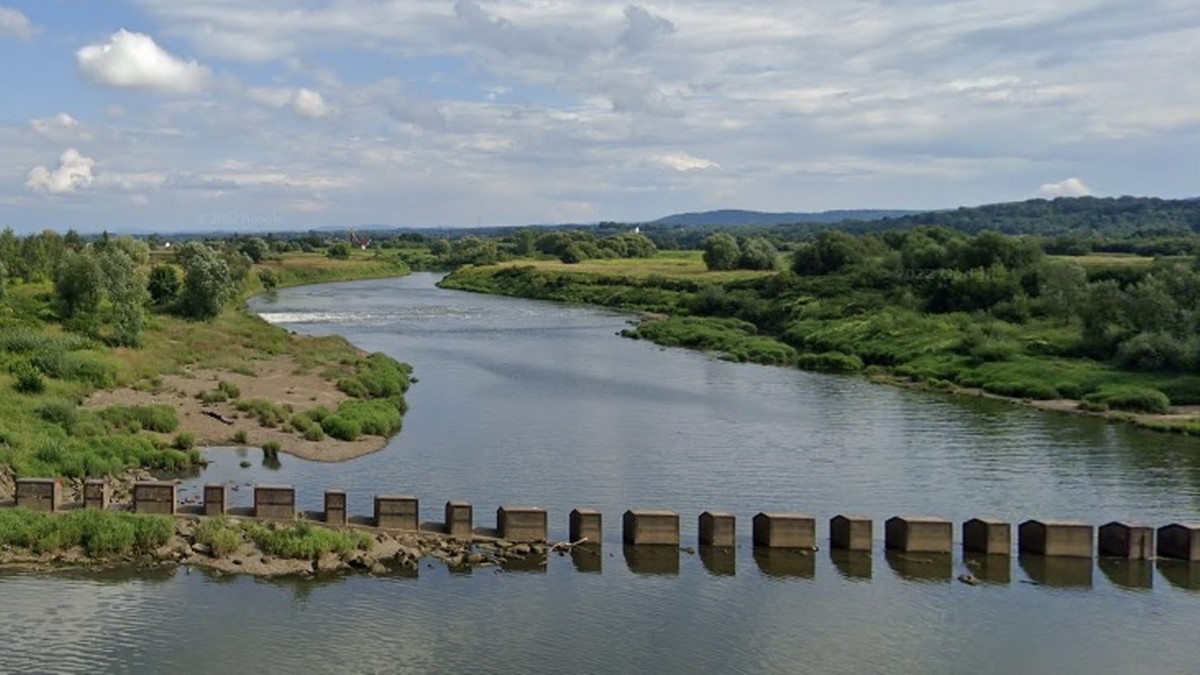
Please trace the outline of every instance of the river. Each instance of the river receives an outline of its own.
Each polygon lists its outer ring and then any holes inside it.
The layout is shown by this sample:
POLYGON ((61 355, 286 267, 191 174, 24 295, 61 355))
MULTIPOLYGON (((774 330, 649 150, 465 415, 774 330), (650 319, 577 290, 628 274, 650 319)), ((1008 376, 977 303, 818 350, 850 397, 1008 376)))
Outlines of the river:
MULTIPOLYGON (((1155 525, 1200 519, 1200 443, 1092 419, 869 384, 860 379, 725 362, 704 355, 615 337, 629 317, 601 310, 440 290, 431 274, 403 278, 301 287, 254 299, 250 307, 274 323, 308 334, 341 334, 368 351, 384 351, 415 366, 403 432, 381 452, 343 464, 318 464, 284 456, 279 466, 262 466, 258 451, 212 448, 213 466, 183 489, 193 495, 204 481, 294 483, 301 507, 318 509, 325 489, 347 489, 351 513, 368 514, 375 493, 413 493, 421 499, 422 518, 435 521, 448 498, 472 501, 477 525, 490 525, 500 504, 535 504, 549 509, 552 537, 565 538, 569 509, 586 506, 603 510, 606 542, 600 556, 552 557, 547 567, 455 573, 432 563, 410 577, 271 581, 199 572, 0 574, 0 671, 227 672, 257 671, 612 672, 1200 672, 1194 627, 1200 619, 1200 566, 1183 564, 1057 563, 1026 557, 978 573, 987 583, 972 587, 954 581, 965 561, 883 555, 881 540, 872 556, 762 556, 750 547, 750 518, 760 510, 804 511, 817 516, 822 539, 830 516, 848 512, 875 517, 877 539, 885 518, 899 514, 934 515, 960 521, 974 516, 1076 518, 1095 524, 1127 518, 1155 525), (627 508, 667 508, 680 512, 685 546, 695 545, 697 515, 709 509, 736 513, 740 546, 732 557, 685 551, 657 560, 620 547, 620 514, 627 508)), ((242 486, 232 503, 249 506, 249 490, 242 486)))

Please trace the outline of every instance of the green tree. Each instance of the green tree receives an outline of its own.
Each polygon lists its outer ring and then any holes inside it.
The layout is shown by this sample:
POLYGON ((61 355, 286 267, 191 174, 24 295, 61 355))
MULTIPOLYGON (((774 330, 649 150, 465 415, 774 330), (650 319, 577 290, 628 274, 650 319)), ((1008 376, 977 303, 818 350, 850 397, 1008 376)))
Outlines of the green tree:
POLYGON ((329 248, 327 253, 328 257, 338 259, 347 259, 350 257, 351 249, 349 243, 343 241, 339 241, 332 244, 329 248))
POLYGON ((778 252, 775 246, 767 239, 763 237, 750 237, 741 245, 741 254, 738 265, 741 269, 760 270, 775 270, 778 265, 778 252))
POLYGON ((863 259, 866 255, 866 247, 860 239, 841 231, 831 230, 820 233, 813 242, 797 249, 793 255, 793 271, 800 275, 825 275, 839 271, 848 266, 863 259))
POLYGON ((1042 264, 1038 270, 1038 304, 1046 315, 1060 318, 1064 323, 1069 321, 1085 297, 1087 290, 1087 275, 1082 266, 1074 262, 1051 261, 1042 264))
POLYGON ((732 270, 737 268, 741 253, 740 248, 735 238, 727 233, 720 232, 707 237, 703 244, 703 258, 708 270, 732 270))
POLYGON ((105 287, 112 306, 112 322, 113 326, 112 341, 115 345, 131 347, 140 345, 145 322, 145 307, 149 297, 146 278, 125 248, 120 246, 112 246, 98 253, 98 263, 104 275, 105 287))
POLYGON ((277 273, 272 269, 262 269, 258 271, 258 276, 265 290, 272 291, 278 287, 279 283, 279 278, 277 273))
POLYGON ((221 254, 200 242, 188 242, 179 249, 178 260, 184 271, 184 279, 180 298, 179 309, 184 316, 197 319, 209 319, 218 315, 226 302, 234 295, 235 289, 228 264, 221 254))
POLYGON ((160 264, 153 267, 150 272, 148 282, 148 289, 152 302, 156 305, 162 307, 169 305, 177 299, 181 288, 181 280, 178 270, 174 265, 166 264, 160 264))
POLYGON ((103 274, 97 260, 87 252, 69 251, 62 256, 55 273, 54 284, 61 316, 65 320, 89 320, 97 313, 103 294, 103 274))
POLYGON ((259 237, 251 237, 240 241, 239 250, 248 257, 254 263, 259 263, 268 258, 271 252, 271 248, 266 241, 259 237))

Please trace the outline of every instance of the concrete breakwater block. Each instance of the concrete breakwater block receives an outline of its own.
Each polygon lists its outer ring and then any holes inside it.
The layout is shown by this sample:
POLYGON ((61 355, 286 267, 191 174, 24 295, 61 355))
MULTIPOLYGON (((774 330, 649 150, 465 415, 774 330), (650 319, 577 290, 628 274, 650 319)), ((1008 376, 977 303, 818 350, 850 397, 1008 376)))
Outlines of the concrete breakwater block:
POLYGON ((224 484, 206 484, 203 489, 203 511, 205 516, 220 516, 225 515, 228 509, 228 487, 224 484))
POLYGON ((814 518, 805 514, 793 513, 773 513, 759 512, 752 520, 754 546, 769 548, 793 548, 816 549, 816 522, 814 518))
POLYGON ((699 516, 699 545, 714 547, 736 547, 736 518, 732 513, 706 511, 699 516))
POLYGON ((859 516, 837 515, 830 520, 830 542, 833 549, 853 551, 871 551, 873 542, 873 523, 871 519, 859 516))
POLYGON ((343 526, 347 523, 347 496, 345 491, 341 490, 326 490, 324 494, 323 503, 323 520, 326 524, 343 526))
POLYGON ((1098 545, 1099 555, 1145 560, 1153 558, 1155 553, 1155 530, 1149 526, 1119 521, 1114 521, 1100 527, 1098 531, 1098 545))
POLYGON ((892 517, 885 522, 885 545, 887 549, 909 552, 932 553, 950 553, 952 548, 953 527, 950 521, 942 519, 926 517, 892 517))
POLYGON ((1158 533, 1157 554, 1162 557, 1195 562, 1200 561, 1200 523, 1174 523, 1159 528, 1158 533))
POLYGON ((61 484, 55 479, 29 478, 18 478, 15 483, 15 506, 35 511, 58 511, 61 505, 62 491, 61 484))
POLYGON ((469 537, 473 535, 473 508, 470 502, 462 501, 448 501, 445 506, 445 533, 451 536, 458 536, 469 537))
POLYGON ((548 522, 548 515, 546 510, 538 507, 520 506, 503 506, 497 509, 496 527, 499 538, 513 542, 522 543, 541 542, 547 540, 548 522))
POLYGON ((254 489, 254 513, 256 518, 290 520, 295 518, 296 509, 295 500, 295 491, 292 486, 256 485, 254 489))
POLYGON ((974 518, 964 522, 962 526, 963 546, 964 552, 1010 556, 1012 551, 1012 528, 1010 523, 996 519, 984 518, 974 518))
POLYGON ((569 538, 573 543, 583 540, 592 545, 600 545, 602 541, 602 515, 600 511, 593 509, 573 509, 569 515, 569 538))
POLYGON ((135 482, 133 492, 133 507, 135 513, 144 514, 156 514, 175 515, 177 506, 177 486, 174 482, 158 481, 135 482))
POLYGON ((1028 520, 1020 524, 1018 532, 1018 546, 1021 553, 1049 556, 1080 557, 1092 557, 1094 553, 1094 528, 1090 525, 1076 521, 1028 520))
POLYGON ((111 490, 107 482, 101 479, 90 479, 85 481, 84 486, 84 504, 85 508, 94 508, 102 510, 108 510, 111 502, 111 490))
POLYGON ((667 545, 678 546, 680 542, 679 527, 679 517, 676 512, 664 510, 627 510, 623 516, 623 539, 625 544, 632 545, 667 545))
MULTIPOLYGON (((377 495, 374 499, 374 523, 376 527, 403 530, 419 530, 419 499, 412 495, 377 495)), ((344 499, 341 506, 343 519, 345 516, 345 504, 344 499)))

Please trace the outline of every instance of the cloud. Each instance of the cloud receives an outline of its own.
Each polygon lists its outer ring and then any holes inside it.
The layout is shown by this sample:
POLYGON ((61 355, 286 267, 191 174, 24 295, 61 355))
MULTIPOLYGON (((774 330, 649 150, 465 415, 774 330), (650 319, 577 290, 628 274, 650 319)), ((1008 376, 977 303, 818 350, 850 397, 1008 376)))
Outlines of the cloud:
POLYGON ((719 168, 719 164, 710 160, 699 158, 685 152, 674 152, 655 156, 651 158, 652 162, 661 166, 681 172, 700 170, 715 168, 719 168))
POLYGON ((19 11, 10 8, 0 7, 0 39, 9 38, 14 38, 22 40, 28 40, 34 35, 35 29, 27 17, 19 11))
POLYGON ((332 109, 318 92, 305 88, 285 88, 259 87, 249 89, 247 95, 253 100, 263 105, 275 108, 288 108, 297 115, 311 119, 318 119, 332 114, 332 109))
POLYGON ((60 155, 59 166, 53 171, 44 166, 34 167, 29 173, 26 188, 34 192, 53 194, 67 194, 89 186, 93 180, 92 168, 95 163, 93 159, 83 156, 74 148, 69 148, 60 155))
POLYGON ((676 29, 673 23, 640 7, 631 5, 624 9, 627 25, 619 41, 631 51, 639 51, 647 48, 660 37, 674 33, 676 29))
POLYGON ((1089 196, 1093 194, 1091 189, 1079 178, 1075 177, 1071 177, 1059 182, 1042 184, 1039 189, 1040 194, 1049 197, 1074 197, 1089 196))
POLYGON ((59 132, 72 130, 78 127, 78 122, 71 116, 63 111, 54 116, 46 118, 37 118, 30 120, 30 125, 33 130, 40 135, 47 136, 53 136, 58 134, 59 132))
POLYGON ((208 84, 209 70, 195 61, 184 61, 161 48, 150 36, 121 29, 110 36, 108 42, 85 46, 76 52, 77 66, 85 77, 97 84, 120 88, 144 89, 176 94, 193 93, 203 89, 208 84))

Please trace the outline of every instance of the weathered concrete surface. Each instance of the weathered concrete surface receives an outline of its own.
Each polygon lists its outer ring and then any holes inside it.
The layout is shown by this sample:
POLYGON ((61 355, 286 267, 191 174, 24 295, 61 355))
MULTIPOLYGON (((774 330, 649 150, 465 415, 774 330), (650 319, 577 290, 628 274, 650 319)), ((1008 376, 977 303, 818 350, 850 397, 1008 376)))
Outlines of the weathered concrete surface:
POLYGON ((497 509, 497 532, 500 538, 511 542, 524 543, 543 542, 547 540, 548 524, 548 515, 545 509, 539 507, 521 506, 503 506, 497 509))
POLYGON ((1200 562, 1200 523, 1173 523, 1159 528, 1158 535, 1157 554, 1162 557, 1195 562, 1200 562))
POLYGON ((627 510, 623 516, 623 540, 626 545, 665 545, 678 546, 680 542, 679 527, 679 517, 676 512, 663 510, 627 510))
POLYGON ((133 491, 133 508, 135 513, 175 515, 178 503, 177 494, 177 483, 163 481, 142 481, 135 483, 133 491))
POLYGON ((205 516, 220 516, 225 515, 228 509, 228 486, 222 483, 217 484, 206 484, 203 489, 203 511, 205 516))
POLYGON ((589 544, 598 545, 603 543, 602 524, 602 515, 600 511, 593 509, 575 509, 570 512, 569 519, 569 540, 573 542, 584 540, 589 544))
POLYGON ((50 512, 59 510, 62 502, 62 485, 55 479, 27 478, 20 478, 15 481, 15 500, 16 506, 35 511, 46 511, 50 512))
POLYGON ((342 526, 346 525, 348 521, 347 514, 347 496, 345 491, 341 490, 327 490, 324 494, 322 519, 326 524, 342 526))
POLYGON ((992 555, 999 555, 1010 556, 1012 551, 1012 528, 1010 523, 996 519, 984 518, 974 518, 964 522, 962 526, 963 542, 963 548, 965 552, 992 555))
POLYGON ((254 511, 256 518, 290 520, 295 518, 296 512, 294 487, 290 486, 256 485, 254 489, 254 511))
POLYGON ((1100 527, 1098 533, 1098 550, 1100 556, 1113 556, 1140 560, 1152 559, 1155 554, 1155 531, 1151 526, 1118 521, 1114 521, 1100 527))
POLYGON ((703 547, 736 547, 736 519, 733 514, 724 512, 712 512, 706 511, 699 516, 699 545, 703 547))
MULTIPOLYGON (((408 530, 419 530, 419 499, 412 495, 377 495, 374 499, 374 523, 376 527, 391 529, 408 530)), ((343 494, 342 511, 345 514, 345 503, 343 494)))
POLYGON ((85 508, 93 508, 103 510, 107 510, 111 501, 111 488, 106 480, 100 479, 89 479, 84 482, 83 499, 85 508))
POLYGON ((449 536, 464 537, 471 537, 473 533, 473 507, 469 502, 461 501, 448 501, 445 506, 445 531, 449 536))
POLYGON ((756 547, 777 548, 793 548, 816 549, 816 519, 806 514, 795 513, 760 512, 754 516, 752 523, 753 527, 753 542, 756 547))
POLYGON ((873 543, 873 524, 871 519, 859 516, 837 515, 830 520, 830 542, 832 548, 851 551, 871 551, 873 543))
POLYGON ((1075 521, 1054 521, 1028 520, 1020 524, 1018 534, 1018 546, 1021 553, 1049 556, 1078 557, 1091 558, 1094 554, 1094 528, 1090 525, 1075 521))
POLYGON ((951 522, 943 519, 924 517, 892 517, 885 522, 885 548, 911 553, 950 553, 952 549, 953 528, 951 522))

